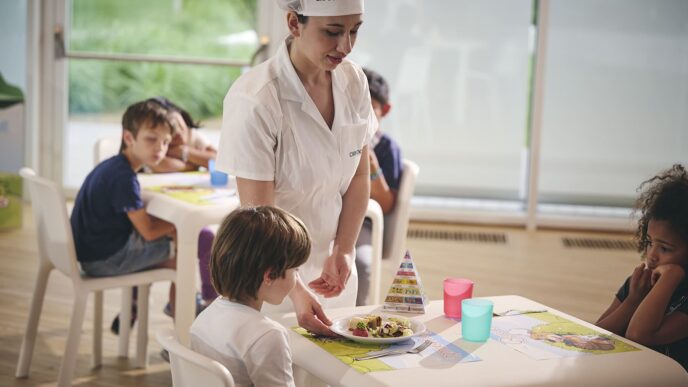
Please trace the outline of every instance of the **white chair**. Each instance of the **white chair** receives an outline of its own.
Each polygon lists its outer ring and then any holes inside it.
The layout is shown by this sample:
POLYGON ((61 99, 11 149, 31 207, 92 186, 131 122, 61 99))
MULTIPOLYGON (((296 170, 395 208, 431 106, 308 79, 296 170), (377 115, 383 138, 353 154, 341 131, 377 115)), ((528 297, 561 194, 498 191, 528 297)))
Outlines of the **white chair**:
POLYGON ((381 259, 389 259, 394 269, 398 268, 405 253, 406 245, 406 239, 409 221, 410 203, 415 188, 415 184, 419 169, 418 165, 404 158, 402 165, 402 175, 395 205, 392 211, 384 216, 380 207, 374 200, 370 200, 367 211, 365 216, 371 219, 372 225, 371 239, 372 244, 371 287, 372 304, 380 303, 381 259))
POLYGON ((94 166, 98 164, 106 159, 118 154, 120 149, 121 143, 121 136, 109 136, 101 138, 95 143, 93 152, 94 160, 94 166))
MULTIPOLYGON (((155 281, 174 281, 176 274, 172 269, 155 269, 126 275, 107 277, 89 277, 81 275, 76 255, 71 226, 67 214, 65 201, 60 189, 51 181, 37 176, 31 169, 23 168, 20 173, 27 183, 31 196, 34 217, 37 229, 39 254, 39 268, 28 321, 21 347, 15 376, 19 378, 27 377, 32 357, 41 312, 49 276, 54 268, 71 279, 74 290, 74 303, 68 337, 61 363, 58 380, 58 387, 70 386, 76 363, 80 338, 88 296, 92 291, 95 295, 94 313, 93 366, 100 366, 102 359, 102 316, 103 290, 117 288, 130 288, 137 285, 139 289, 138 304, 138 329, 136 366, 142 368, 147 366, 148 318, 148 306, 150 286, 155 281)), ((122 315, 121 329, 129 330, 129 316, 122 315)), ((123 301, 130 305, 131 293, 123 292, 123 301)))
POLYGON ((229 371, 220 363, 207 357, 193 351, 180 343, 173 329, 167 329, 157 332, 156 336, 158 341, 169 354, 173 387, 191 386, 216 387, 234 387, 235 383, 229 371))

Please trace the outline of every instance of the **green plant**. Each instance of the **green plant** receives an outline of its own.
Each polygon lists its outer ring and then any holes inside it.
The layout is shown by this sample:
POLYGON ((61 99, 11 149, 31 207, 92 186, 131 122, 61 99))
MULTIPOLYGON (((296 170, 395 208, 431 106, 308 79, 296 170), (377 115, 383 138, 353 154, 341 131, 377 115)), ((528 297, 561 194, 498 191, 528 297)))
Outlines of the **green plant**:
MULTIPOLYGON (((223 44, 220 37, 254 29, 256 8, 255 0, 228 1, 224 0, 151 0, 144 2, 133 0, 73 0, 72 25, 69 43, 71 51, 96 52, 248 59, 256 48, 254 44, 223 44)), ((111 61, 71 60, 69 65, 69 110, 71 114, 94 113, 117 113, 133 102, 153 96, 164 95, 190 111, 198 120, 221 115, 223 97, 231 84, 239 75, 240 69, 226 67, 111 61)))

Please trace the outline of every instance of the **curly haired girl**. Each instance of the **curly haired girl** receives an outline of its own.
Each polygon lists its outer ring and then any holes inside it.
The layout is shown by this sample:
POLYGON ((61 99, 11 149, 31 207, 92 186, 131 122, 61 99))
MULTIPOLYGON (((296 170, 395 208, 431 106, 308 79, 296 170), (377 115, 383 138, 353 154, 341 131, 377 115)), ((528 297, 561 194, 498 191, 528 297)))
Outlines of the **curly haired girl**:
POLYGON ((636 237, 639 251, 645 261, 637 266, 619 290, 612 303, 595 324, 601 327, 659 351, 673 358, 688 370, 688 283, 686 276, 688 269, 688 174, 682 165, 676 164, 671 168, 644 182, 639 187, 640 195, 636 203, 636 211, 640 213, 636 237))

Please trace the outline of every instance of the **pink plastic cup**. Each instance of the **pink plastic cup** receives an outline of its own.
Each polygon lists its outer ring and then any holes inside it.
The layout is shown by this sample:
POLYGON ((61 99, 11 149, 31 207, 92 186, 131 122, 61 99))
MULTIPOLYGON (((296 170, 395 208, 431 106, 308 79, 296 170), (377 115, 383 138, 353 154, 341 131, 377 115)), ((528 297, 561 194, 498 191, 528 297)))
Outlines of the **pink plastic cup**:
POLYGON ((444 293, 444 313, 446 317, 455 318, 461 318, 461 302, 465 299, 471 298, 474 284, 472 280, 457 278, 446 278, 443 283, 444 293))

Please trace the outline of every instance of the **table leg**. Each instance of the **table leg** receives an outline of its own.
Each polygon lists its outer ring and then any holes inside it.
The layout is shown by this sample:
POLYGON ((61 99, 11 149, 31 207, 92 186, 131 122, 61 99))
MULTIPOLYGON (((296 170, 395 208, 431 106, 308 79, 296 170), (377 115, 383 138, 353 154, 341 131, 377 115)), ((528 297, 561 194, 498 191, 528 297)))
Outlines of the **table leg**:
POLYGON ((197 249, 198 237, 201 227, 184 224, 177 224, 177 266, 175 325, 179 341, 185 345, 189 345, 189 329, 195 317, 196 270, 197 260, 197 249))

